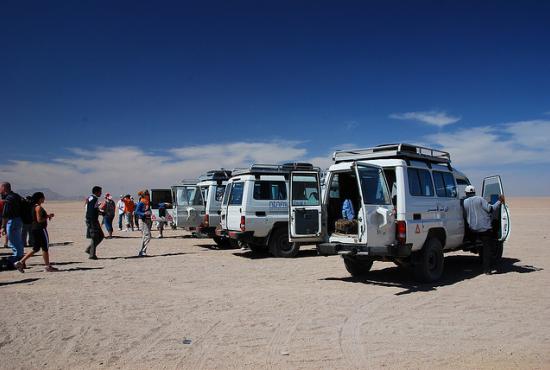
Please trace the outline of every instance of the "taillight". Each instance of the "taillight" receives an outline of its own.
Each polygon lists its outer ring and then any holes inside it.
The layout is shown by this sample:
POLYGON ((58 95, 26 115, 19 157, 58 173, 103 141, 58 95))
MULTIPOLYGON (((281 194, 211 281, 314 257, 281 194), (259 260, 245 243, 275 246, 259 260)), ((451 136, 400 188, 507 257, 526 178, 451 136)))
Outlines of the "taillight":
POLYGON ((209 225, 209 215, 207 214, 205 214, 203 221, 203 225, 204 227, 208 227, 209 225))
POLYGON ((404 221, 397 221, 396 224, 396 237, 399 244, 402 245, 406 244, 406 222, 404 221))
POLYGON ((240 223, 240 229, 243 233, 246 229, 245 224, 245 216, 241 216, 240 223))

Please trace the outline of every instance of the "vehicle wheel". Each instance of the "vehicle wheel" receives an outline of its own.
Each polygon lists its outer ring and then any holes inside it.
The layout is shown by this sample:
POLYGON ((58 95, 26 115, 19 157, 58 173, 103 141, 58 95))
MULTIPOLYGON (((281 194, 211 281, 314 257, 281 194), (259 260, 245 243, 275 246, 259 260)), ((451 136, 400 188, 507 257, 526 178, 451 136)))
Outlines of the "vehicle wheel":
POLYGON ((299 246, 297 243, 293 243, 289 242, 288 238, 288 231, 284 228, 280 228, 273 231, 269 241, 269 250, 272 255, 276 257, 289 258, 295 257, 299 251, 299 246))
POLYGON ((425 243, 421 251, 416 252, 414 267, 414 274, 416 279, 425 282, 433 282, 438 280, 442 275, 444 267, 444 261, 443 248, 438 238, 430 238, 425 243))
POLYGON ((240 248, 239 245, 238 241, 234 239, 228 239, 229 241, 229 247, 234 249, 236 248, 240 248))
POLYGON ((213 239, 216 244, 221 248, 226 248, 230 246, 229 239, 220 237, 218 236, 214 236, 213 239))
MULTIPOLYGON (((496 247, 493 249, 491 259, 491 265, 493 266, 497 265, 501 261, 503 253, 503 242, 496 241, 496 247)), ((483 249, 481 246, 479 249, 479 255, 481 263, 483 262, 483 249)))
POLYGON ((374 261, 371 259, 358 259, 355 257, 343 257, 346 270, 354 277, 360 277, 366 275, 370 270, 372 266, 374 261))

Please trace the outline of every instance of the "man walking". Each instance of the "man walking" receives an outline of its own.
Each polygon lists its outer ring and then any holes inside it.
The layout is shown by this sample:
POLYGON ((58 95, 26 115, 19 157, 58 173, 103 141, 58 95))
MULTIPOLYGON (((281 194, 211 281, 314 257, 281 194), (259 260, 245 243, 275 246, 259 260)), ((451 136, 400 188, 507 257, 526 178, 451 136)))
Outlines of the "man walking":
POLYGON ((22 237, 22 201, 20 196, 12 191, 11 184, 7 182, 0 183, 0 194, 4 202, 4 207, 2 215, 2 221, 1 232, 2 236, 7 235, 9 247, 12 249, 13 254, 9 259, 9 261, 12 266, 24 256, 24 249, 22 237))
POLYGON ((135 213, 142 221, 142 241, 140 250, 138 254, 139 257, 145 257, 146 253, 147 247, 151 239, 151 228, 152 224, 151 215, 152 214, 150 204, 149 192, 146 190, 140 193, 140 199, 136 206, 135 213))
POLYGON ((474 195, 476 191, 473 186, 469 185, 464 189, 467 197, 464 201, 464 207, 466 215, 466 220, 471 233, 477 239, 481 240, 483 246, 481 252, 483 264, 483 269, 485 274, 491 274, 491 261, 493 253, 496 248, 496 238, 492 228, 492 212, 498 209, 505 201, 504 195, 500 195, 499 200, 493 205, 489 204, 483 197, 474 195))
POLYGON ((85 216, 87 228, 87 232, 86 237, 91 240, 90 244, 86 250, 90 259, 97 260, 96 251, 97 247, 105 237, 99 221, 100 210, 98 200, 102 192, 102 188, 98 186, 94 186, 92 190, 92 194, 88 197, 86 205, 86 216, 85 216))

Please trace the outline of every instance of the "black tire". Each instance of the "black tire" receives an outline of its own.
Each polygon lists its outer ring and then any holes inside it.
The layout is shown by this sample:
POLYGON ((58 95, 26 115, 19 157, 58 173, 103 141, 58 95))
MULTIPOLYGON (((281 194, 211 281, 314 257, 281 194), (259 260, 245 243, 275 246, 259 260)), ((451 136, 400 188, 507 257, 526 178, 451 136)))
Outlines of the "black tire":
POLYGON ((234 249, 239 248, 240 248, 238 241, 234 239, 228 239, 229 241, 229 247, 234 249))
POLYGON ((369 272, 372 267, 374 261, 371 259, 358 259, 355 257, 345 257, 343 258, 346 270, 354 277, 358 277, 365 276, 369 272))
POLYGON ((214 242, 218 245, 219 248, 228 248, 230 245, 229 239, 220 237, 218 236, 214 236, 213 238, 214 242))
POLYGON ((272 232, 272 234, 269 240, 269 250, 272 255, 276 257, 287 258, 291 258, 296 256, 300 248, 298 244, 289 242, 288 238, 289 238, 287 229, 283 228, 278 228, 272 232))
POLYGON ((423 282, 435 282, 441 278, 444 268, 444 261, 443 248, 441 242, 436 238, 429 238, 425 243, 421 251, 416 252, 414 264, 414 274, 416 279, 423 282))
MULTIPOLYGON (((503 255, 503 242, 497 241, 496 246, 493 250, 493 252, 491 258, 491 266, 494 266, 500 263, 503 255)), ((483 248, 481 247, 480 246, 479 251, 480 262, 483 263, 483 248)))

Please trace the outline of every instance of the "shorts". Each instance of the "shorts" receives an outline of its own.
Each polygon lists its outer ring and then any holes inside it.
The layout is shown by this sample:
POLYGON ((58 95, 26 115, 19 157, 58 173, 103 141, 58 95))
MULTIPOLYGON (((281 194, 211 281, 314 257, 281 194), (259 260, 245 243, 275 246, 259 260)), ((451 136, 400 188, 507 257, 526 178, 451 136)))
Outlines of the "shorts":
POLYGON ((48 229, 36 229, 31 231, 34 239, 34 242, 32 246, 34 252, 38 252, 40 250, 47 252, 48 251, 49 243, 49 236, 47 230, 48 229))

